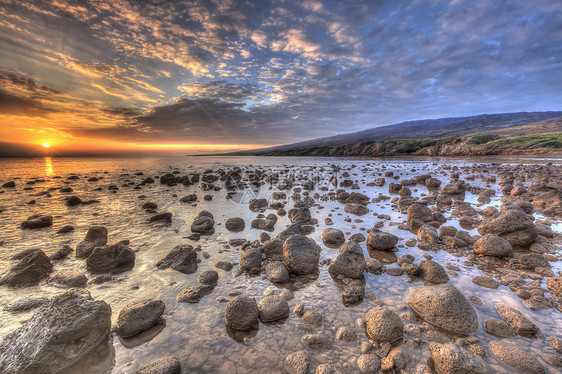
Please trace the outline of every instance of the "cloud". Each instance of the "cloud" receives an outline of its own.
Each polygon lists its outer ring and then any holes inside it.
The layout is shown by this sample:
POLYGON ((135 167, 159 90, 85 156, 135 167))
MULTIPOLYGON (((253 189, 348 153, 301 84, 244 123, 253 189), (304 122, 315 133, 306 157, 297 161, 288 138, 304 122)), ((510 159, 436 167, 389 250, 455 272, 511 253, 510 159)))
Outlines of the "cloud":
POLYGON ((44 106, 38 101, 33 99, 12 95, 0 90, 0 114, 5 115, 9 115, 33 117, 46 117, 48 114, 56 112, 56 110, 44 106))

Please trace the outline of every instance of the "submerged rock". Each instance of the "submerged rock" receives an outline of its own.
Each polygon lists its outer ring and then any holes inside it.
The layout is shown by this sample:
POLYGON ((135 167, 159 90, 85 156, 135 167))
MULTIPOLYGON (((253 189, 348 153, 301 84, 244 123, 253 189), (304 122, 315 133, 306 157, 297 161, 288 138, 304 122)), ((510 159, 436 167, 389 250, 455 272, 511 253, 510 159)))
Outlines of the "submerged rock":
POLYGON ((136 374, 181 374, 181 366, 180 362, 176 357, 172 356, 165 356, 158 358, 154 359, 144 364, 137 370, 136 374))
POLYGON ((0 372, 8 374, 22 374, 51 373, 62 372, 104 341, 109 335, 111 324, 111 307, 103 301, 95 301, 87 291, 70 290, 54 297, 40 308, 26 324, 7 336, 0 345, 0 372))
POLYGON ((534 356, 525 349, 521 348, 520 346, 505 340, 501 340, 499 341, 491 341, 489 344, 490 349, 495 356, 508 365, 523 372, 533 374, 544 374, 546 371, 534 356))
POLYGON ((506 322, 510 326, 519 334, 527 335, 537 333, 539 330, 538 326, 521 314, 521 312, 513 308, 506 306, 497 306, 496 309, 500 315, 506 322))
POLYGON ((308 374, 308 369, 310 364, 311 358, 310 360, 310 355, 307 351, 303 350, 301 351, 293 352, 286 357, 284 363, 284 368, 287 374, 308 374))
POLYGON ((162 315, 165 309, 165 305, 163 301, 159 300, 146 300, 127 304, 120 312, 117 322, 116 333, 124 338, 133 336, 155 325, 162 315))
POLYGON ((176 298, 176 301, 180 302, 197 303, 205 296, 211 293, 214 287, 210 285, 194 285, 196 286, 191 286, 184 289, 180 292, 176 298))

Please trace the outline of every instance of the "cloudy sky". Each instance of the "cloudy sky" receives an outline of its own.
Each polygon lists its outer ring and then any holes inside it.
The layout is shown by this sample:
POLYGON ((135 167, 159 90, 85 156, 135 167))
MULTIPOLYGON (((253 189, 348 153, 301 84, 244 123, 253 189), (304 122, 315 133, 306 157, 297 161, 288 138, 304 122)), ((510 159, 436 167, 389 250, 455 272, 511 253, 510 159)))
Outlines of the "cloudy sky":
POLYGON ((218 0, 185 1, 141 0, 0 0, 0 137, 4 142, 50 143, 55 147, 65 148, 170 150, 178 152, 241 149, 288 143, 415 119, 507 112, 561 110, 562 94, 562 0, 410 0, 304 0, 252 1, 218 0))

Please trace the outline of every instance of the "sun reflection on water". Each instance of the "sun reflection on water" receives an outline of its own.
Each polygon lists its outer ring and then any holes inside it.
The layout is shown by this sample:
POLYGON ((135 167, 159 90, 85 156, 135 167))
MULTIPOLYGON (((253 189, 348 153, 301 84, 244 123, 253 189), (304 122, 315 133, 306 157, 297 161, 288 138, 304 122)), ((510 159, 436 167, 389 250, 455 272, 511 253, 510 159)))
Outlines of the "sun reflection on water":
POLYGON ((52 176, 54 172, 52 164, 52 161, 51 157, 46 157, 44 158, 45 162, 45 172, 46 176, 52 176))

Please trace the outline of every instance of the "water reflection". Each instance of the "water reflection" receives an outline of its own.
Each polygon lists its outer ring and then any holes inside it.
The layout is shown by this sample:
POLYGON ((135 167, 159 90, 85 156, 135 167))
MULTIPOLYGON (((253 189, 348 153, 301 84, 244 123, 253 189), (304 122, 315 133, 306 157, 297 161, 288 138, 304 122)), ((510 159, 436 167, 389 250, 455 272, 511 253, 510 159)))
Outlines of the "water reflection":
POLYGON ((50 177, 51 176, 54 174, 53 166, 52 165, 52 161, 51 157, 44 157, 45 165, 45 172, 46 176, 50 177))

